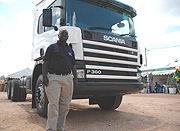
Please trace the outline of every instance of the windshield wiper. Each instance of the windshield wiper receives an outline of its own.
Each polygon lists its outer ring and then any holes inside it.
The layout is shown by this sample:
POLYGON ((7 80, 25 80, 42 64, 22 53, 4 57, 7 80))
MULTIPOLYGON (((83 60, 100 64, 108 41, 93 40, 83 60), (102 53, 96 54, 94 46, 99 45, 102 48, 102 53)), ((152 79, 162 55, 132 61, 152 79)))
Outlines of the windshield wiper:
POLYGON ((137 36, 129 34, 122 34, 119 36, 126 36, 129 35, 127 36, 137 37, 137 36))
POLYGON ((112 31, 113 29, 102 27, 91 27, 87 29, 93 30, 97 29, 104 30, 108 30, 112 31))

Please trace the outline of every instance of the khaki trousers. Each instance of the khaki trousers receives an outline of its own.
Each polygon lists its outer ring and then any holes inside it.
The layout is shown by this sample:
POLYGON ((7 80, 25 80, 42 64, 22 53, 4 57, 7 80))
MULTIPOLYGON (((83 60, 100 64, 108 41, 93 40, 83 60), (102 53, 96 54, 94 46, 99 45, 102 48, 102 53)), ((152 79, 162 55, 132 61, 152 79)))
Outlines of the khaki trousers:
POLYGON ((65 127, 66 117, 69 111, 69 108, 72 97, 73 91, 73 78, 71 74, 65 76, 50 74, 48 75, 49 83, 48 85, 45 89, 49 102, 48 107, 48 117, 47 122, 46 131, 64 131, 65 129, 65 127))

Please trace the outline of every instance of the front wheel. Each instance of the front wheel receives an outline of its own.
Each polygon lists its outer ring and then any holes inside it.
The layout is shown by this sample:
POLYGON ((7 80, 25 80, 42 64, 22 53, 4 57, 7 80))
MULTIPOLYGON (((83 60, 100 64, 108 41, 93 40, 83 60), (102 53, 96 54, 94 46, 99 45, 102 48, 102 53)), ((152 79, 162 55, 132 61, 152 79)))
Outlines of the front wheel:
POLYGON ((35 96, 36 104, 37 111, 40 116, 45 117, 47 116, 47 111, 48 101, 45 91, 45 87, 42 83, 43 79, 43 77, 41 74, 38 78, 36 85, 35 94, 36 92, 35 96))
POLYGON ((112 110, 116 109, 120 106, 122 99, 122 95, 117 95, 115 96, 105 96, 98 98, 98 104, 101 109, 106 110, 112 110))

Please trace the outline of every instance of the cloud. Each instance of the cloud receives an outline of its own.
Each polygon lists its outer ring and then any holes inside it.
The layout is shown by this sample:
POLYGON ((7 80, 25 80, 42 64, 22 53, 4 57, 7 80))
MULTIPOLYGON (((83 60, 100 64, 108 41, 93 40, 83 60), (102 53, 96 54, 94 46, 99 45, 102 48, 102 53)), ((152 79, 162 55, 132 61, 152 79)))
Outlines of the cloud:
POLYGON ((158 8, 160 13, 163 14, 165 14, 173 17, 176 16, 174 17, 179 17, 180 7, 179 9, 180 1, 178 0, 158 0, 158 4, 159 8, 158 8))
POLYGON ((1 69, 0 73, 6 76, 18 70, 20 70, 24 69, 28 67, 32 69, 33 64, 34 64, 31 60, 32 39, 33 19, 33 13, 32 13, 25 11, 21 11, 15 15, 15 19, 13 21, 13 25, 10 26, 12 27, 8 29, 4 28, 3 30, 0 30, 0 34, 2 38, 3 43, 4 44, 0 45, 0 55, 4 62, 3 63, 5 64, 0 64, 0 69, 1 69), (7 70, 2 70, 5 69, 7 70))
POLYGON ((0 15, 0 23, 3 22, 7 21, 6 20, 4 16, 0 15))
POLYGON ((140 43, 141 51, 142 55, 143 53, 143 58, 145 58, 145 50, 144 52, 145 46, 148 50, 150 49, 151 50, 147 52, 147 55, 148 67, 162 67, 164 66, 171 61, 173 61, 176 59, 180 59, 180 55, 177 55, 180 49, 179 44, 180 46, 180 31, 176 29, 176 30, 172 31, 174 27, 179 27, 180 25, 180 16, 179 18, 180 7, 179 9, 180 1, 178 0, 150 0, 152 1, 139 0, 133 1, 135 0, 120 0, 123 2, 132 6, 136 9, 137 13, 137 15, 134 19, 137 37, 138 41, 140 43), (171 30, 171 32, 167 32, 167 30, 171 30), (170 47, 168 48, 162 48, 164 47, 170 47), (173 46, 177 46, 175 47, 173 49, 173 46))
POLYGON ((169 32, 168 34, 166 33, 169 26, 170 27, 175 26, 179 26, 180 24, 180 18, 178 12, 179 14, 180 10, 179 6, 180 1, 176 0, 171 1, 169 0, 163 1, 165 0, 153 0, 149 1, 139 0, 136 1, 128 0, 131 1, 132 5, 137 11, 137 15, 134 19, 135 23, 136 31, 138 38, 139 42, 143 44, 145 46, 149 46, 149 48, 152 44, 154 46, 159 45, 163 46, 165 44, 176 44, 177 46, 179 40, 180 32, 178 32, 178 30, 175 32, 169 32), (178 14, 178 18, 177 15, 172 15, 174 14, 178 14))
POLYGON ((153 50, 147 51, 147 64, 149 68, 157 68, 164 67, 169 63, 173 62, 177 59, 178 60, 180 60, 180 59, 177 54, 178 54, 178 53, 180 49, 180 46, 179 48, 175 47, 171 48, 167 48, 162 50, 162 49, 153 50))

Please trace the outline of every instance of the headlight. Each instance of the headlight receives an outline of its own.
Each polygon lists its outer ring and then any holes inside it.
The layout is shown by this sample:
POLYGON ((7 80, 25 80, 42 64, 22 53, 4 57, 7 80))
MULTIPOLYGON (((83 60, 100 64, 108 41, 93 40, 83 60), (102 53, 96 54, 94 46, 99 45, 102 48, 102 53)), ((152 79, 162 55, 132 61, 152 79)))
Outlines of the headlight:
POLYGON ((77 77, 80 78, 85 78, 85 71, 82 69, 78 69, 77 72, 77 77))

